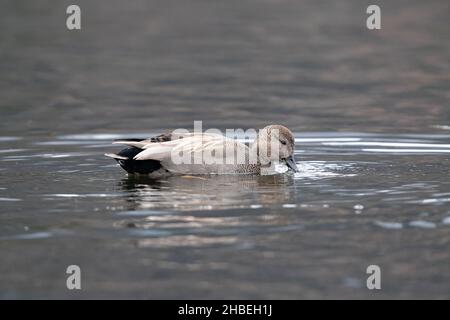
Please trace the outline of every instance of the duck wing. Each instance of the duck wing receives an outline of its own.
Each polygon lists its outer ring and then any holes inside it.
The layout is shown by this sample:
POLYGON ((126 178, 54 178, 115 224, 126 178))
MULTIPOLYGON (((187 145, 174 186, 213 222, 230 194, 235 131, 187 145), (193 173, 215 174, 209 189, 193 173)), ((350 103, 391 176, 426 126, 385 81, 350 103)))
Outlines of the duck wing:
POLYGON ((167 142, 155 143, 151 143, 144 146, 144 150, 135 156, 133 160, 157 160, 162 161, 167 160, 171 160, 172 155, 178 155, 182 154, 183 159, 191 159, 202 156, 203 162, 214 163, 224 163, 223 159, 232 159, 230 157, 234 157, 237 153, 246 155, 249 149, 246 145, 234 140, 218 134, 200 134, 198 133, 186 136, 181 139, 173 140, 167 142))

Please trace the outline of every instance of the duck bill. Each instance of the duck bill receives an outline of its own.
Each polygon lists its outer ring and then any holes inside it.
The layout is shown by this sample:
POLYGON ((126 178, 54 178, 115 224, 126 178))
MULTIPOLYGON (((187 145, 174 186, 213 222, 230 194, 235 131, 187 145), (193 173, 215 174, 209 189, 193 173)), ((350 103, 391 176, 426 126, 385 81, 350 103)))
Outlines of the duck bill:
POLYGON ((295 160, 293 156, 289 156, 291 157, 286 158, 286 164, 289 168, 295 172, 298 172, 299 171, 297 166, 295 162, 295 160))

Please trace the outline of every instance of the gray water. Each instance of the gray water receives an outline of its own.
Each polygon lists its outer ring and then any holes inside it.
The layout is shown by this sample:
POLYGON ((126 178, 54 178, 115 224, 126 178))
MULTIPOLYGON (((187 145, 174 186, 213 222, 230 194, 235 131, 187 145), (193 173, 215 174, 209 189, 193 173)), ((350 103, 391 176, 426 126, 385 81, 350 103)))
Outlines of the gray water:
POLYGON ((450 298, 450 65, 450 13, 448 1, 378 1, 382 9, 382 31, 368 31, 365 26, 366 1, 192 1, 76 1, 82 8, 82 31, 65 30, 65 9, 70 1, 3 1, 0 9, 0 298, 400 298, 450 298), (102 154, 119 150, 110 144, 114 138, 147 137, 169 128, 192 128, 193 120, 203 120, 204 128, 260 128, 270 123, 283 123, 295 132, 299 173, 279 176, 248 176, 174 177, 157 181, 129 176, 102 154), (75 264, 82 268, 82 291, 66 290, 66 267, 75 264), (366 267, 377 264, 382 269, 382 290, 371 291, 366 288, 366 267))

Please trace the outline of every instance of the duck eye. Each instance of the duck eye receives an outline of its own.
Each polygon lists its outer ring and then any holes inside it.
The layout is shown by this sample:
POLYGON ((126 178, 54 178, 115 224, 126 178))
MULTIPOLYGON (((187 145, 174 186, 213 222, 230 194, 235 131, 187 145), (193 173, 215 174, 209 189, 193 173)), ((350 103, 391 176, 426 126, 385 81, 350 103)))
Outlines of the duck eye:
POLYGON ((285 145, 288 143, 286 141, 282 140, 280 140, 281 144, 285 145))

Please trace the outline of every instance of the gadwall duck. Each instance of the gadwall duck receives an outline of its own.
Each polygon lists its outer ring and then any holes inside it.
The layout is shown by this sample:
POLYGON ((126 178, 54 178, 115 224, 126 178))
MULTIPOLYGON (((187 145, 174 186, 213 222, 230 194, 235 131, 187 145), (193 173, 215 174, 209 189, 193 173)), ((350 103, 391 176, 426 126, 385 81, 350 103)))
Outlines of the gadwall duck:
POLYGON ((254 142, 248 145, 216 133, 196 132, 180 132, 176 130, 148 139, 131 139, 115 141, 114 144, 121 144, 129 146, 116 154, 104 154, 116 160, 122 168, 130 174, 143 174, 155 177, 170 175, 197 175, 220 174, 270 174, 283 173, 289 170, 298 171, 294 158, 295 139, 291 131, 286 127, 279 125, 270 125, 259 131, 254 142))

